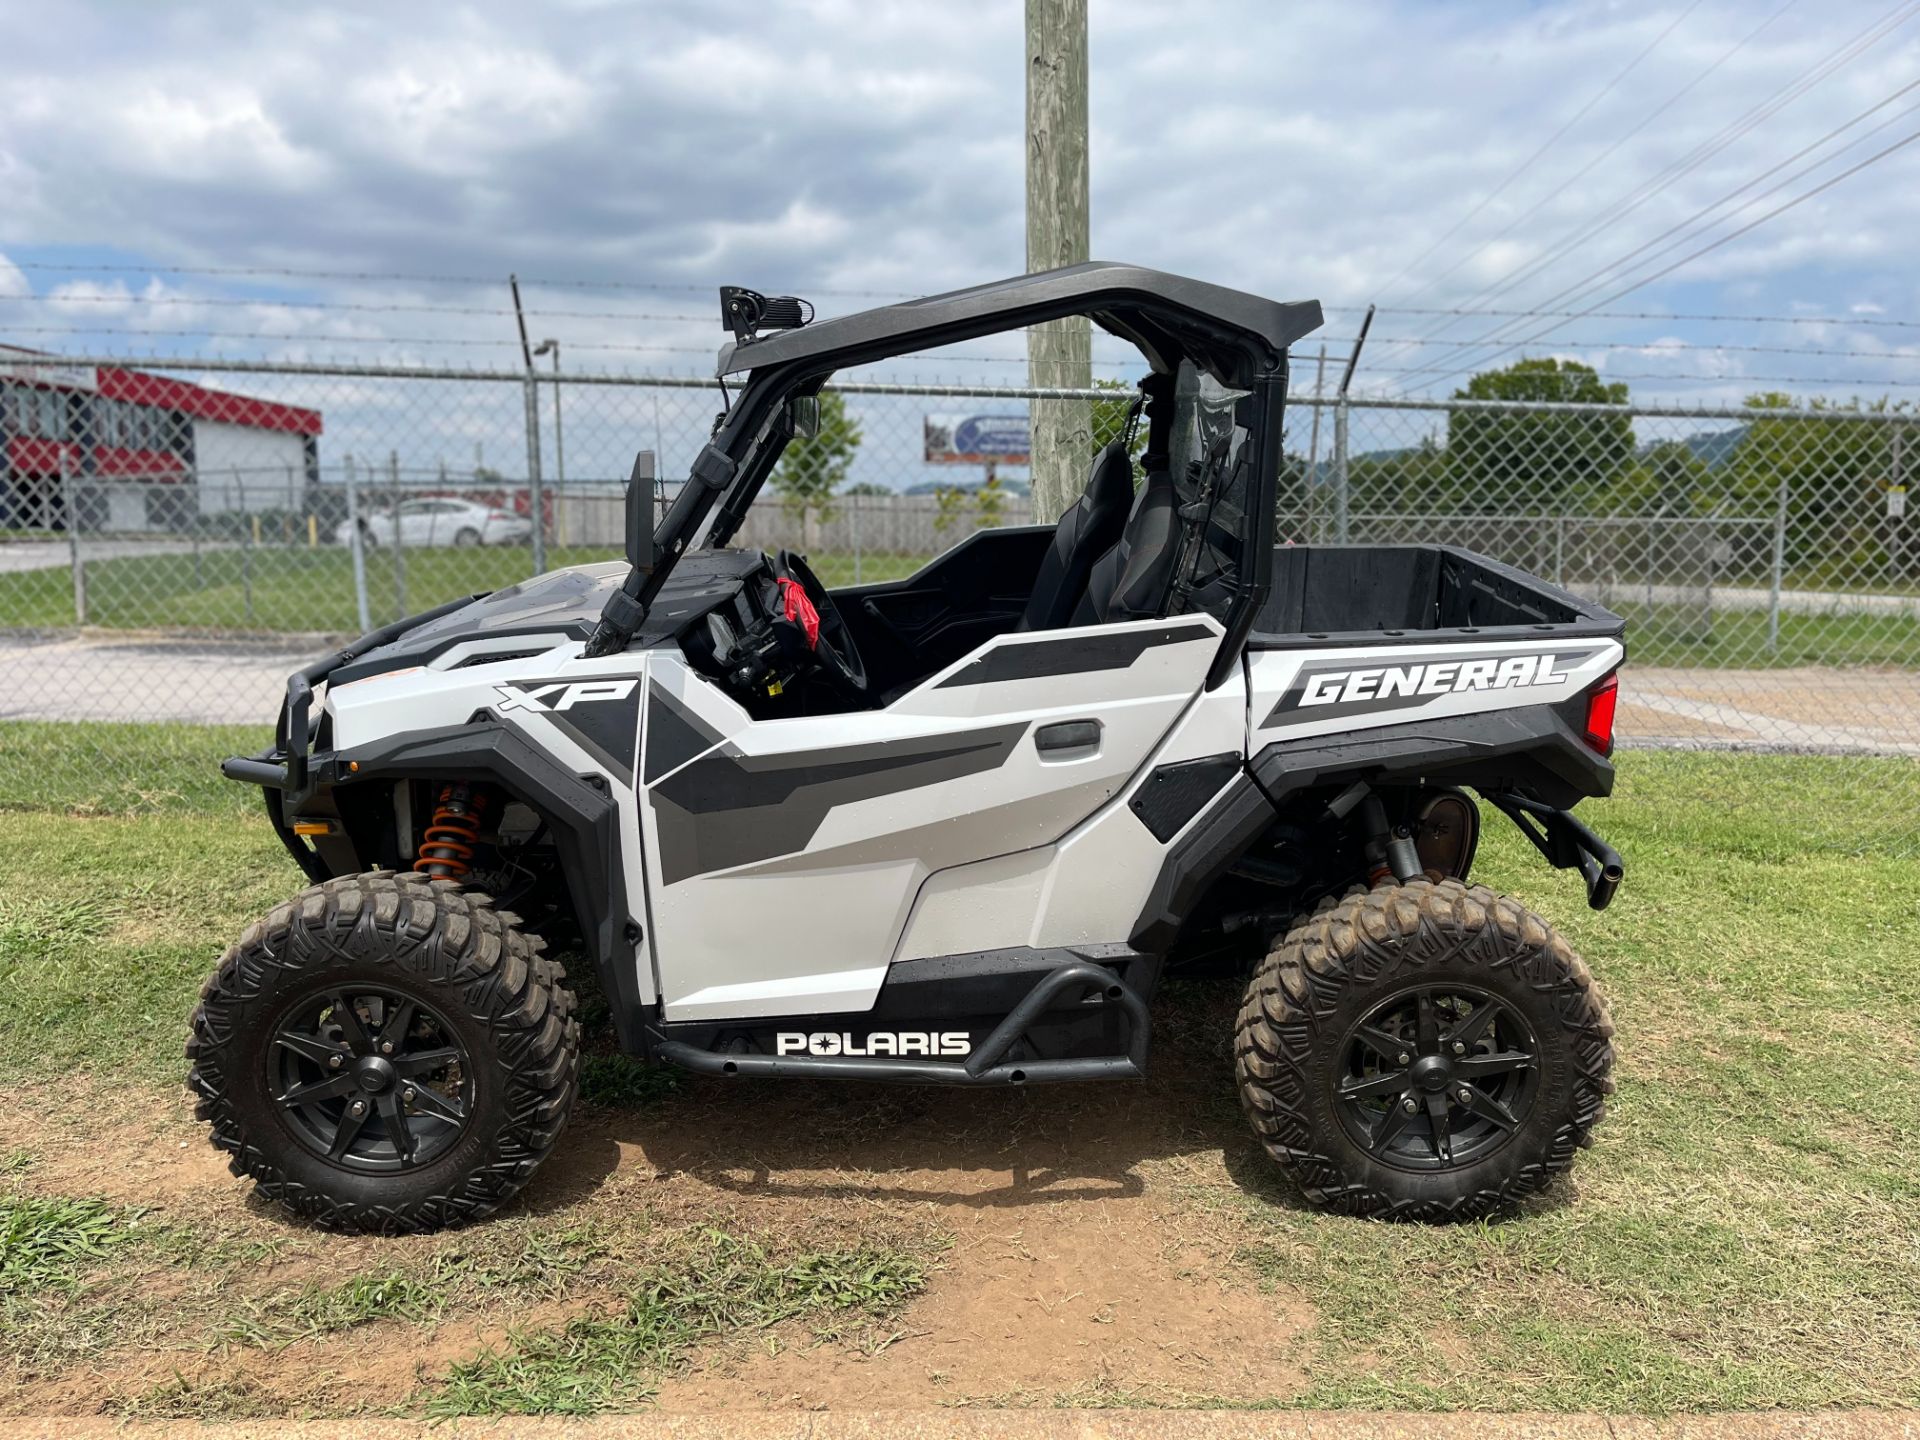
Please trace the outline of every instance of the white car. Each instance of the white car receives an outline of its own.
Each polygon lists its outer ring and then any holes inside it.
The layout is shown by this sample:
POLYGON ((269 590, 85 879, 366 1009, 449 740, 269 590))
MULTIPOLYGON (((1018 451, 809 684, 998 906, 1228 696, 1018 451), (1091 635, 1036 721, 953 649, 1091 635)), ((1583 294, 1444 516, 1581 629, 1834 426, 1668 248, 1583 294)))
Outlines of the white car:
MULTIPOLYGON (((399 543, 404 546, 441 546, 470 547, 484 544, 507 545, 527 543, 531 535, 531 520, 510 511, 454 497, 437 497, 402 501, 396 508, 363 515, 360 519, 364 542, 375 546, 395 544, 397 528, 399 543)), ((333 530, 337 544, 350 544, 352 521, 343 521, 333 530)))

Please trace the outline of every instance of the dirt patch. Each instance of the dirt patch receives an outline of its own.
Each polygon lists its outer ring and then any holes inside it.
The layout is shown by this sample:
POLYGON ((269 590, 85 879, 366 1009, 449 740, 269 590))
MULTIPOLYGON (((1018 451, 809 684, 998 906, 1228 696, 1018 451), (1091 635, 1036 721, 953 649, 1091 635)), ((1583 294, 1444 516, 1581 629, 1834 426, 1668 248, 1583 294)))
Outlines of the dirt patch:
POLYGON ((12 1089, 0 1111, 0 1151, 18 1150, 34 1156, 29 1178, 35 1188, 54 1193, 99 1196, 124 1204, 197 1214, 244 1204, 249 1186, 229 1173, 226 1158, 206 1143, 204 1129, 192 1119, 192 1103, 184 1091, 165 1095, 123 1089, 99 1078, 75 1077, 64 1082, 12 1089))
POLYGON ((574 1315, 617 1315, 629 1287, 659 1259, 659 1236, 711 1225, 774 1247, 845 1251, 873 1245, 924 1258, 927 1288, 894 1314, 794 1322, 700 1346, 663 1384, 664 1408, 1037 1404, 1101 1397, 1267 1399, 1303 1389, 1296 1342, 1314 1320, 1295 1298, 1259 1293, 1230 1262, 1231 1243, 1178 1203, 1198 1171, 1209 1184, 1232 1184, 1223 1154, 1248 1148, 1217 1042, 1224 1014, 1169 1042, 1148 1085, 969 1093, 839 1085, 764 1085, 692 1081, 660 1102, 627 1111, 586 1107, 530 1189, 491 1222, 456 1235, 394 1239, 330 1235, 291 1221, 228 1173, 181 1093, 157 1094, 98 1078, 17 1090, 0 1105, 0 1145, 33 1156, 11 1183, 48 1194, 96 1195, 144 1209, 147 1223, 207 1238, 209 1266, 181 1254, 113 1272, 109 1289, 130 1306, 171 1315, 148 1348, 117 1346, 110 1337, 71 1363, 0 1380, 0 1411, 97 1414, 102 1408, 183 1414, 330 1413, 358 1408, 372 1388, 383 1406, 406 1402, 456 1361, 504 1344, 510 1330, 552 1328, 574 1315), (491 1290, 450 1280, 449 1299, 430 1322, 377 1321, 327 1336, 264 1346, 226 1339, 236 1314, 273 1317, 291 1291, 400 1270, 502 1262, 557 1235, 592 1233, 594 1262, 550 1285, 491 1290))
POLYGON ((951 1257, 926 1294, 862 1348, 787 1342, 715 1359, 705 1370, 665 1386, 658 1402, 665 1409, 904 1407, 988 1401, 1004 1404, 1049 1403, 1060 1398, 1259 1399, 1296 1392, 1304 1382, 1293 1343, 1313 1322, 1305 1307, 1226 1285, 1212 1253, 1178 1244, 1172 1218, 1148 1198, 1083 1202, 1011 1215, 978 1215, 957 1239, 951 1257))

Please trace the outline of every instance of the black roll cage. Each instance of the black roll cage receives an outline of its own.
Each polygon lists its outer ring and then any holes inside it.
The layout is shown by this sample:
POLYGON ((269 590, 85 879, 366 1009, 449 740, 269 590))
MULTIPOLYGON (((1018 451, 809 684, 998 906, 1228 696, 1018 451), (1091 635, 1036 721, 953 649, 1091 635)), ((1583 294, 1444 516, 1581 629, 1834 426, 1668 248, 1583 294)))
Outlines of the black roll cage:
POLYGON ((731 342, 722 347, 715 371, 719 379, 745 372, 746 383, 721 416, 680 491, 654 530, 651 566, 633 570, 608 604, 586 654, 603 655, 624 649, 681 554, 700 536, 708 548, 724 547, 737 531, 784 450, 786 405, 794 397, 816 395, 836 370, 1071 316, 1085 315, 1106 330, 1135 344, 1155 375, 1170 375, 1187 359, 1225 386, 1249 392, 1237 421, 1247 429, 1252 478, 1236 598, 1207 686, 1213 690, 1229 676, 1268 591, 1288 373, 1288 346, 1324 323, 1318 301, 1274 302, 1204 282, 1128 265, 1088 262, 731 342))

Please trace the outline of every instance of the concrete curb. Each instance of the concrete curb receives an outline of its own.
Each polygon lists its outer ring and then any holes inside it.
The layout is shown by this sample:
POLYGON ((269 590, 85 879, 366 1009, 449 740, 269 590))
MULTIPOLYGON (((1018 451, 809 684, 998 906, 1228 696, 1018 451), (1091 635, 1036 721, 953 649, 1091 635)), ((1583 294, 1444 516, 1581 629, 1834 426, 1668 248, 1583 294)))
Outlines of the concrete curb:
POLYGON ((372 1418, 336 1420, 256 1420, 206 1424, 190 1421, 125 1421, 102 1417, 0 1417, 0 1440, 170 1440, 191 1435, 199 1440, 514 1440, 934 1440, 1354 1440, 1920 1440, 1920 1412, 1862 1411, 1748 1413, 1660 1418, 1594 1415, 1368 1412, 947 1409, 858 1412, 737 1411, 718 1415, 652 1412, 581 1419, 510 1417, 433 1423, 372 1418))

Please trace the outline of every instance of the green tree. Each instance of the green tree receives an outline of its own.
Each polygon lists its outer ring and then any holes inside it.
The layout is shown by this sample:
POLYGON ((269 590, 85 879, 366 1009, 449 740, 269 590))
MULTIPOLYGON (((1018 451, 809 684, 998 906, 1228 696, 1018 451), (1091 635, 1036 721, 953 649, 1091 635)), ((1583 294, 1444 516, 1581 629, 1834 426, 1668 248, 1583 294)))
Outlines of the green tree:
POLYGON ((810 549, 818 545, 818 525, 832 516, 832 498, 845 482, 863 436, 858 420, 848 412, 843 394, 828 389, 819 393, 819 427, 816 435, 790 438, 770 482, 790 511, 803 516, 804 545, 810 549))
MULTIPOLYGON (((1894 520, 1886 515, 1886 490, 1895 472, 1892 440, 1898 425, 1865 417, 1905 413, 1910 407, 1881 398, 1869 403, 1817 399, 1797 407, 1792 397, 1781 392, 1750 395, 1746 406, 1756 412, 1800 407, 1803 415, 1756 415, 1728 461, 1729 489, 1738 514, 1769 517, 1777 513, 1783 491, 1786 499, 1785 556, 1788 567, 1812 570, 1820 583, 1837 583, 1849 575, 1893 572, 1907 578, 1920 571, 1920 540, 1914 518, 1894 520)), ((1910 431, 1903 439, 1899 468, 1904 477, 1920 462, 1920 449, 1910 431)))
POLYGON ((998 526, 1003 519, 1005 492, 996 468, 989 465, 987 474, 982 484, 972 496, 976 513, 976 528, 993 528, 998 526))
POLYGON ((1411 449, 1353 456, 1349 462, 1350 513, 1419 514, 1446 507, 1449 486, 1448 457, 1433 436, 1425 436, 1411 449))
MULTIPOLYGON (((1492 513, 1553 506, 1570 487, 1603 485, 1625 472, 1634 458, 1635 441, 1630 418, 1623 414, 1583 414, 1540 410, 1511 412, 1460 410, 1449 412, 1447 439, 1450 508, 1468 513, 1492 513)), ((1502 369, 1479 373, 1453 395, 1455 399, 1623 406, 1629 398, 1625 383, 1605 383, 1594 369, 1579 362, 1526 358, 1502 369)))
POLYGON ((971 496, 965 488, 957 485, 941 485, 935 490, 936 510, 933 526, 936 533, 943 533, 957 522, 970 506, 971 496))

